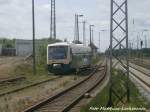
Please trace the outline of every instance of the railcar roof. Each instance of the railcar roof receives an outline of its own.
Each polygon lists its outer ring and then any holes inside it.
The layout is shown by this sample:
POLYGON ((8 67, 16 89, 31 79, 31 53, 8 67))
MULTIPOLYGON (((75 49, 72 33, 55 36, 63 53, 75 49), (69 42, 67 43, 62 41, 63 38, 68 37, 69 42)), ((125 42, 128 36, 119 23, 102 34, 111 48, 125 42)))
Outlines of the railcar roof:
POLYGON ((57 42, 59 43, 49 44, 48 43, 48 47, 53 46, 69 46, 69 43, 65 42, 57 42))
POLYGON ((62 45, 67 46, 72 45, 83 46, 83 44, 77 44, 65 42, 56 42, 58 43, 48 44, 48 46, 62 46, 60 45, 64 46, 62 45))
MULTIPOLYGON (((53 44, 48 44, 48 47, 51 47, 51 46, 80 46, 80 47, 85 47, 83 44, 74 44, 74 43, 68 43, 68 42, 58 42, 53 44)), ((86 47, 87 47, 87 46, 86 47)))

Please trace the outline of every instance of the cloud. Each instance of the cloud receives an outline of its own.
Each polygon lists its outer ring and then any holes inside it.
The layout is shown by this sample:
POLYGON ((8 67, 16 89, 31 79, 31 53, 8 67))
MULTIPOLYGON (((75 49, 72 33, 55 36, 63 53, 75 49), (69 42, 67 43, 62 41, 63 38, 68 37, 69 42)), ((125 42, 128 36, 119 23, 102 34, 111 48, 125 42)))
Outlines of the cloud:
MULTIPOLYGON (((96 44, 98 45, 99 36, 98 35, 99 30, 106 29, 109 31, 110 15, 110 0, 94 0, 96 1, 90 0, 56 0, 56 5, 57 11, 56 9, 57 18, 56 16, 57 22, 57 37, 62 39, 67 38, 69 39, 67 40, 73 40, 74 36, 74 15, 75 13, 84 14, 84 18, 80 19, 80 23, 84 19, 86 19, 88 23, 87 24, 87 37, 89 40, 89 24, 95 24, 95 36, 94 34, 96 44)), ((27 39, 32 39, 32 15, 31 0, 0 0, 0 37, 20 38, 27 39)), ((150 24, 150 17, 149 13, 150 1, 148 0, 143 0, 139 1, 135 0, 130 0, 128 1, 129 5, 129 28, 130 32, 132 32, 133 28, 133 26, 132 22, 134 18, 135 22, 136 29, 148 28, 150 24)), ((35 6, 36 38, 48 37, 50 33, 50 0, 36 0, 35 2, 35 6)), ((109 32, 105 33, 102 33, 101 36, 103 50, 107 48, 109 44, 109 32)), ((80 25, 80 30, 82 27, 82 25, 80 25)), ((81 33, 82 35, 82 30, 81 33)))
POLYGON ((11 3, 12 3, 13 0, 0 0, 0 5, 7 5, 11 3))

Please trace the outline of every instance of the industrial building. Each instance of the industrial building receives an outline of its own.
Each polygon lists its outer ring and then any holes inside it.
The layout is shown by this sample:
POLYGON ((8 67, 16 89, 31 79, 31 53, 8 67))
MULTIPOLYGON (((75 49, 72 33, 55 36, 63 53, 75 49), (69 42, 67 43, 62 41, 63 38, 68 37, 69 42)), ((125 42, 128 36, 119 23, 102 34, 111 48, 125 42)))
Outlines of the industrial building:
POLYGON ((19 56, 26 56, 32 54, 33 50, 32 45, 32 40, 26 40, 16 39, 15 47, 16 49, 16 55, 19 56))

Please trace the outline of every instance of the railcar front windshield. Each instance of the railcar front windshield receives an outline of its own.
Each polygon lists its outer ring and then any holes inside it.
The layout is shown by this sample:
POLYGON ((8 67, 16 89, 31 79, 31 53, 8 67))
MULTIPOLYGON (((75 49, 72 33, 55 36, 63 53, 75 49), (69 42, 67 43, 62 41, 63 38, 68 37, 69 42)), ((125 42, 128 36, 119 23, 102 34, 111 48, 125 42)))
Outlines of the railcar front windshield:
POLYGON ((66 59, 67 58, 68 48, 67 46, 50 46, 48 49, 48 56, 49 60, 56 59, 66 59))

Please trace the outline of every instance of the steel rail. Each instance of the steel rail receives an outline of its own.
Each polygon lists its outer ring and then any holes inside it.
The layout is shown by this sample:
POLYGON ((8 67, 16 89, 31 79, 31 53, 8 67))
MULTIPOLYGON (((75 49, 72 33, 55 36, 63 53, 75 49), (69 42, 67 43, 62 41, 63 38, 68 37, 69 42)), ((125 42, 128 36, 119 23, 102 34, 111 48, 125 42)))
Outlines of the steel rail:
MULTIPOLYGON (((150 84, 145 81, 142 78, 136 75, 136 74, 131 71, 131 70, 129 70, 129 73, 131 73, 133 76, 136 77, 137 79, 140 80, 143 84, 150 88, 150 84)), ((139 72, 145 75, 144 73, 140 72, 138 69, 135 69, 136 70, 139 72)), ((130 66, 132 68, 132 67, 130 66)), ((134 69, 134 68, 133 68, 134 69)))
POLYGON ((92 86, 88 89, 90 90, 88 90, 82 94, 72 102, 61 111, 62 112, 67 112, 68 111, 74 106, 81 100, 83 99, 85 94, 88 93, 98 86, 104 79, 106 76, 106 70, 104 70, 104 72, 101 79, 100 77, 93 86, 92 84, 92 86))
POLYGON ((130 71, 130 73, 138 79, 148 87, 150 88, 150 84, 146 82, 141 78, 134 73, 130 71))
MULTIPOLYGON (((61 92, 54 95, 36 104, 24 110, 23 112, 32 112, 47 104, 50 103, 56 99, 60 97, 68 92, 73 90, 75 88, 79 86, 85 82, 87 82, 87 80, 89 80, 93 75, 94 77, 94 75, 97 71, 98 68, 97 68, 95 69, 94 69, 90 75, 86 78, 77 83, 76 83, 70 87, 67 88, 61 92)), ((71 105, 74 104, 73 102, 71 105)))
POLYGON ((142 63, 140 63, 136 61, 130 61, 133 63, 139 66, 143 67, 147 69, 148 69, 150 68, 146 66, 149 66, 149 64, 144 62, 142 63))
POLYGON ((150 77, 150 74, 146 73, 143 71, 137 68, 130 65, 130 67, 136 70, 149 77, 150 77))
MULTIPOLYGON (((45 80, 46 81, 42 81, 35 83, 25 86, 12 90, 7 92, 1 93, 0 92, 0 97, 4 97, 3 96, 11 94, 17 92, 21 91, 25 89, 26 89, 40 85, 46 83, 50 81, 53 81, 63 77, 64 76, 57 76, 57 77, 45 80)), ((80 71, 80 73, 81 75, 83 71, 80 71)), ((96 66, 91 67, 93 68, 96 66)), ((84 72, 85 72, 85 71, 84 70, 84 72)))
POLYGON ((59 76, 57 77, 43 81, 29 85, 16 89, 14 89, 14 90, 3 93, 0 94, 0 97, 2 97, 2 96, 10 94, 21 91, 25 89, 29 89, 28 88, 36 86, 41 84, 46 83, 50 81, 51 81, 61 78, 63 76, 59 76))
POLYGON ((0 79, 0 84, 8 82, 13 82, 21 80, 24 80, 26 78, 22 76, 19 76, 15 77, 3 78, 0 79))

